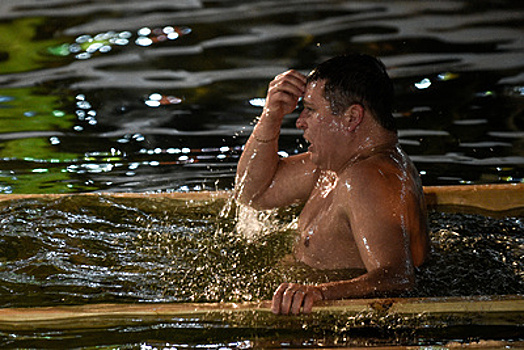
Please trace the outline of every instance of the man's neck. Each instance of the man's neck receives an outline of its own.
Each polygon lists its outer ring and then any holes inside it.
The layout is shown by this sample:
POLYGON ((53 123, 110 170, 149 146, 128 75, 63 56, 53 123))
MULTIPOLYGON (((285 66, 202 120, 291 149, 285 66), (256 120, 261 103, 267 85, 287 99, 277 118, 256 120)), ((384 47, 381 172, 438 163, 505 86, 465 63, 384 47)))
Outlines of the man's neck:
POLYGON ((352 165, 375 154, 385 150, 390 149, 396 146, 398 142, 398 137, 396 133, 382 128, 374 128, 373 130, 367 133, 360 133, 357 135, 367 135, 363 138, 355 137, 347 149, 353 149, 353 152, 348 153, 346 158, 334 171, 339 174, 352 165))

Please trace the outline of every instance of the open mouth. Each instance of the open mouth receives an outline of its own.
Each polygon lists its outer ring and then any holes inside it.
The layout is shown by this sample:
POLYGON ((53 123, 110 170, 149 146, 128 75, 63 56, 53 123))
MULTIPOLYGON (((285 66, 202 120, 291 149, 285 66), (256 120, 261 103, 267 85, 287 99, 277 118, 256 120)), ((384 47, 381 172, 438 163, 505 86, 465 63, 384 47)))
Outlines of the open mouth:
POLYGON ((305 141, 305 148, 311 153, 314 148, 314 146, 311 141, 310 141, 306 139, 304 139, 305 141))
POLYGON ((305 142, 305 148, 307 148, 311 147, 311 141, 308 140, 305 135, 303 135, 303 139, 305 142))

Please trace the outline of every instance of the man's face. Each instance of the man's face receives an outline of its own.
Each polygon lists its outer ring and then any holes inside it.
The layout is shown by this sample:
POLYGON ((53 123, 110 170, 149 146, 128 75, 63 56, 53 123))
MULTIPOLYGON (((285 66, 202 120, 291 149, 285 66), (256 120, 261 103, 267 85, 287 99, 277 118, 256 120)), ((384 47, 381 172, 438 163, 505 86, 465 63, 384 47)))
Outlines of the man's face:
POLYGON ((324 99, 324 91, 325 81, 313 81, 307 85, 303 100, 304 108, 296 123, 297 127, 304 131, 304 138, 311 144, 308 149, 311 155, 312 162, 323 169, 333 169, 336 164, 337 155, 344 151, 340 146, 341 137, 348 137, 347 132, 347 127, 344 115, 333 115, 329 100, 324 99))

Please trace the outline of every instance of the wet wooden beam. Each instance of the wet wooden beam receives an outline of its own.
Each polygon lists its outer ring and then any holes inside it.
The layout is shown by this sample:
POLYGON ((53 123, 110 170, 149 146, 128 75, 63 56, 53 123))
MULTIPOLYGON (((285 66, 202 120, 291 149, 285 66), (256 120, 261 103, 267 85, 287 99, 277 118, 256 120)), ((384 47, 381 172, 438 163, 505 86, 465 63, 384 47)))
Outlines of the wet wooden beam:
POLYGON ((316 304, 311 315, 297 317, 289 316, 276 316, 270 313, 270 301, 243 303, 182 303, 102 304, 24 308, 8 308, 0 309, 0 329, 9 330, 53 329, 83 329, 152 322, 192 320, 190 322, 219 322, 223 320, 230 321, 242 314, 240 326, 246 326, 246 315, 251 315, 251 319, 261 322, 260 326, 268 326, 282 322, 289 324, 290 320, 298 320, 300 326, 305 319, 328 314, 340 318, 361 315, 383 317, 397 316, 406 319, 423 319, 425 327, 438 325, 453 320, 454 324, 501 325, 520 326, 524 325, 524 296, 479 296, 473 297, 406 298, 364 299, 325 301, 316 304))
MULTIPOLYGON (((520 211, 524 211, 524 184, 520 183, 514 183, 512 184, 472 185, 450 186, 428 186, 424 187, 424 191, 428 207, 432 209, 449 208, 468 208, 491 212, 520 211)), ((113 198, 132 199, 166 199, 196 201, 210 201, 229 198, 232 194, 230 191, 203 191, 199 192, 150 193, 89 193, 67 194, 0 194, 0 202, 12 200, 35 199, 51 200, 71 196, 84 196, 93 197, 100 196, 113 198)))
POLYGON ((518 184, 475 185, 447 186, 437 186, 425 187, 424 191, 428 207, 432 208, 453 207, 467 207, 476 208, 487 211, 500 212, 520 209, 524 209, 524 184, 518 184))

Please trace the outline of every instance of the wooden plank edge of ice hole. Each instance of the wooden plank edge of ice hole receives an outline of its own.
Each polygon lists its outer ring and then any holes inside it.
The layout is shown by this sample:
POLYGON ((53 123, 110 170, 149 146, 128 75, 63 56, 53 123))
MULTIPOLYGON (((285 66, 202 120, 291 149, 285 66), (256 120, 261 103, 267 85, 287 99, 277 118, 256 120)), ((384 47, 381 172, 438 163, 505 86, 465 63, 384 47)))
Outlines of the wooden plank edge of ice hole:
MULTIPOLYGON (((8 308, 0 309, 0 329, 18 330, 29 329, 51 329, 94 328, 125 323, 127 321, 137 322, 151 320, 166 320, 184 318, 198 319, 202 317, 231 315, 248 312, 276 317, 270 314, 270 300, 260 302, 234 303, 153 303, 131 304, 91 304, 75 306, 60 306, 21 308, 8 308)), ((374 313, 378 315, 396 315, 416 318, 422 315, 427 317, 447 319, 451 317, 456 320, 464 318, 468 324, 472 317, 484 324, 505 325, 522 326, 524 322, 524 296, 508 295, 506 296, 438 297, 426 298, 400 298, 360 299, 325 301, 317 303, 313 309, 312 316, 324 313, 347 315, 353 315, 374 313)))
POLYGON ((467 207, 489 212, 520 212, 524 211, 524 183, 510 183, 506 184, 465 185, 449 186, 430 186, 424 187, 424 192, 428 207, 436 209, 450 207, 467 207))
MULTIPOLYGON (((433 209, 445 209, 461 211, 461 209, 482 213, 516 213, 521 216, 524 211, 524 183, 509 183, 506 184, 451 185, 447 186, 425 186, 424 191, 428 208, 433 209)), ((0 194, 0 202, 28 199, 46 199, 51 200, 66 197, 82 196, 93 197, 99 196, 111 198, 134 199, 167 199, 193 201, 209 201, 226 199, 232 196, 232 191, 201 191, 197 192, 143 193, 116 193, 100 192, 53 194, 0 194)))

